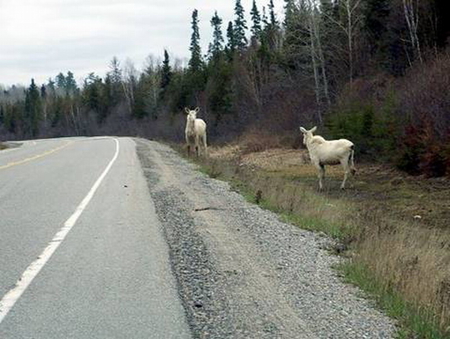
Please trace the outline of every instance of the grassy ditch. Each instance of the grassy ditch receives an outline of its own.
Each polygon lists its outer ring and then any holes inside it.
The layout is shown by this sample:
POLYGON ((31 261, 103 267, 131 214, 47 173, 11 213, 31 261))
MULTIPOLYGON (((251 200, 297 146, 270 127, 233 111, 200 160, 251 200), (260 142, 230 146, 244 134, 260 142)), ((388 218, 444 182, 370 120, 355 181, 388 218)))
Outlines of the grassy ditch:
POLYGON ((357 177, 352 179, 346 192, 339 190, 342 173, 340 167, 328 170, 324 191, 318 192, 316 173, 300 151, 280 149, 249 153, 241 152, 239 146, 210 149, 209 159, 198 159, 201 170, 212 177, 228 181, 250 201, 280 214, 281 218, 302 228, 325 233, 341 241, 337 252, 349 258, 348 263, 339 268, 346 280, 359 286, 375 299, 387 314, 397 319, 401 327, 399 338, 450 338, 450 229, 448 224, 450 209, 450 184, 445 180, 410 177, 391 169, 372 165, 360 165, 357 177))

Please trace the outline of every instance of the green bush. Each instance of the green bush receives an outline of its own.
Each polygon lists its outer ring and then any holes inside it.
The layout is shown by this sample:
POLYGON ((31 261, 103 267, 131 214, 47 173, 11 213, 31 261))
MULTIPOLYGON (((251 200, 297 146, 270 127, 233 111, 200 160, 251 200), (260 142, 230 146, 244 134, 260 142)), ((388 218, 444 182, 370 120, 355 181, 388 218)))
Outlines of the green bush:
POLYGON ((343 108, 337 110, 330 115, 326 124, 331 138, 335 139, 344 138, 351 140, 355 145, 356 154, 370 160, 385 160, 391 158, 396 142, 396 123, 388 109, 384 108, 377 112, 372 104, 356 104, 351 107, 343 108))

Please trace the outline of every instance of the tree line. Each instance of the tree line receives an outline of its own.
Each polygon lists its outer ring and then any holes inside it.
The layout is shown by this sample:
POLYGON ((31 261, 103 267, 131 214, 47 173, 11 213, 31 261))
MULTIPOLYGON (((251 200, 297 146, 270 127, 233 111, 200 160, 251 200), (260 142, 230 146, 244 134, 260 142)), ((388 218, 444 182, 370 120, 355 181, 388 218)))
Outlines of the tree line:
POLYGON ((298 125, 320 125, 325 136, 350 138, 357 144, 360 157, 392 161, 407 172, 444 175, 450 172, 450 120, 447 113, 450 100, 448 92, 450 60, 448 49, 450 22, 447 17, 450 7, 447 0, 284 0, 284 16, 277 16, 272 0, 262 5, 254 0, 250 9, 243 8, 240 0, 235 0, 234 20, 225 24, 217 11, 210 20, 213 31, 207 51, 201 51, 198 10, 193 10, 191 17, 190 59, 187 65, 171 59, 167 50, 163 51, 161 60, 150 56, 144 70, 138 72, 131 61, 122 63, 115 57, 111 60, 108 72, 103 78, 91 72, 80 85, 76 83, 73 73, 60 74, 40 86, 32 80, 28 89, 14 86, 2 89, 0 93, 0 137, 9 139, 100 134, 135 135, 181 140, 184 122, 183 107, 199 106, 203 117, 208 123, 210 137, 214 142, 229 141, 241 135, 258 134, 258 140, 267 142, 277 136, 277 142, 290 144, 295 143, 298 125))

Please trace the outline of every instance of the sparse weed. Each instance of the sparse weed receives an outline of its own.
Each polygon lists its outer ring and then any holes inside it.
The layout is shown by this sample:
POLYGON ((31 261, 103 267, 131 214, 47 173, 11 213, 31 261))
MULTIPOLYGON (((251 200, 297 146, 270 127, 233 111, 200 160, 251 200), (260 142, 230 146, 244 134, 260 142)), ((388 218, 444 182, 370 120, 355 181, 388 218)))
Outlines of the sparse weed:
POLYGON ((344 192, 338 190, 342 174, 336 167, 327 169, 326 189, 320 193, 317 189, 317 180, 314 168, 302 161, 302 151, 284 150, 270 150, 256 153, 242 154, 234 147, 232 156, 215 156, 213 151, 209 160, 200 160, 206 174, 229 181, 233 189, 240 192, 248 201, 280 214, 280 218, 304 229, 324 233, 340 241, 344 246, 337 252, 351 258, 351 262, 340 268, 349 281, 359 286, 375 299, 387 314, 397 319, 402 326, 398 333, 398 338, 445 338, 450 337, 445 331, 450 325, 450 274, 447 267, 450 263, 450 231, 448 227, 450 188, 445 182, 436 180, 424 182, 413 180, 393 170, 388 170, 380 166, 361 166, 358 176, 352 180, 350 188, 344 192))

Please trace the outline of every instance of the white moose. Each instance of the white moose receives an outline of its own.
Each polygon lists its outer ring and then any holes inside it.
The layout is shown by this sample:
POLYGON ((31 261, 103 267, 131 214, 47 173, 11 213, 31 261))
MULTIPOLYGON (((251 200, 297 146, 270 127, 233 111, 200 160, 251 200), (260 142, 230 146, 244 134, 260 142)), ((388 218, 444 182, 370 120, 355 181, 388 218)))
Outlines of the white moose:
POLYGON ((206 127, 206 123, 201 119, 196 118, 197 113, 199 112, 198 106, 195 110, 191 110, 187 108, 185 108, 187 115, 187 119, 185 131, 185 135, 187 146, 188 155, 190 155, 192 145, 195 148, 196 156, 199 156, 199 148, 202 147, 205 155, 207 155, 206 127))
POLYGON ((303 134, 303 142, 307 147, 312 164, 318 169, 319 173, 318 175, 319 179, 319 188, 323 190, 323 185, 322 181, 325 174, 325 165, 336 165, 341 164, 345 172, 343 181, 341 185, 341 189, 345 189, 345 185, 349 172, 353 175, 357 172, 354 166, 354 144, 350 141, 346 139, 332 140, 327 141, 322 137, 318 135, 314 136, 313 133, 316 131, 317 127, 313 127, 310 131, 300 126, 300 130, 303 134))

